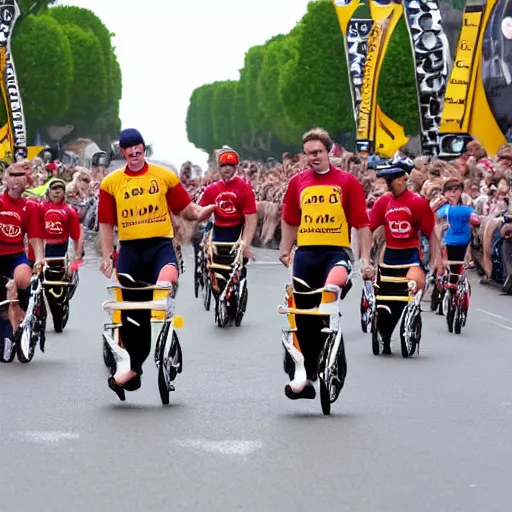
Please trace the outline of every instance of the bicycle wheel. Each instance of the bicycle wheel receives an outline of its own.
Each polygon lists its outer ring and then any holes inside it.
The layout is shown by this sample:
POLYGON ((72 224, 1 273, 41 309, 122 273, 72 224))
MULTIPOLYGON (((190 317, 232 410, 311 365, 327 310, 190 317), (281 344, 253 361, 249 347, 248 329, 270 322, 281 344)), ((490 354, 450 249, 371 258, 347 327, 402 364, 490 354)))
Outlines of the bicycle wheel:
POLYGON ((12 328, 11 331, 11 335, 0 340, 0 362, 5 363, 12 363, 16 355, 16 346, 14 337, 12 334, 12 328))
POLYGON ((320 359, 320 365, 321 371, 319 371, 320 391, 320 398, 322 410, 324 415, 330 415, 331 411, 331 404, 337 400, 343 388, 347 372, 347 365, 344 344, 344 340, 342 334, 340 337, 340 343, 335 361, 332 366, 328 365, 334 346, 335 338, 336 334, 331 334, 325 343, 325 347, 320 359))
POLYGON ((376 313, 372 319, 371 327, 372 343, 372 351, 375 356, 381 355, 380 354, 380 350, 381 342, 380 335, 377 328, 377 315, 376 313))
POLYGON ((208 279, 205 283, 204 292, 204 304, 203 302, 206 311, 210 311, 211 305, 212 292, 211 285, 209 280, 208 279))
POLYGON ((19 328, 15 334, 14 338, 16 346, 16 351, 19 362, 26 364, 32 361, 35 353, 35 349, 38 339, 33 331, 33 324, 29 323, 25 328, 19 328))
POLYGON ((183 364, 182 352, 176 332, 173 331, 170 343, 168 340, 169 324, 166 324, 167 328, 164 327, 161 334, 164 334, 165 338, 162 338, 162 342, 160 345, 160 353, 158 375, 158 384, 161 400, 163 405, 168 405, 170 391, 174 391, 173 383, 177 375, 182 372, 183 364))
POLYGON ((448 331, 453 334, 454 323, 455 311, 453 300, 451 292, 445 292, 449 294, 447 302, 446 321, 447 321, 448 331))
POLYGON ((455 309, 454 314, 454 331, 456 335, 461 334, 462 326, 463 323, 462 312, 459 306, 458 305, 453 309, 455 309))
POLYGON ((401 349, 403 358, 407 358, 413 356, 419 344, 421 337, 422 323, 420 310, 415 305, 413 308, 407 307, 402 318, 400 327, 401 349))
POLYGON ((437 311, 441 302, 440 293, 439 289, 434 283, 433 287, 431 297, 430 307, 431 311, 437 311))
POLYGON ((244 285, 241 298, 240 299, 237 306, 237 310, 235 316, 235 326, 238 327, 241 325, 246 309, 248 300, 248 291, 247 284, 245 281, 244 285))
POLYGON ((156 348, 158 352, 158 385, 160 397, 163 405, 169 405, 169 392, 170 394, 167 372, 165 366, 165 349, 170 325, 166 321, 158 337, 156 348))
POLYGON ((199 289, 201 285, 201 279, 202 275, 201 271, 201 267, 199 259, 199 252, 194 244, 194 253, 195 257, 194 268, 194 290, 195 298, 199 298, 199 289))
POLYGON ((117 366, 116 361, 109 344, 106 339, 103 333, 103 360, 105 365, 110 371, 111 375, 115 374, 117 370, 117 366))

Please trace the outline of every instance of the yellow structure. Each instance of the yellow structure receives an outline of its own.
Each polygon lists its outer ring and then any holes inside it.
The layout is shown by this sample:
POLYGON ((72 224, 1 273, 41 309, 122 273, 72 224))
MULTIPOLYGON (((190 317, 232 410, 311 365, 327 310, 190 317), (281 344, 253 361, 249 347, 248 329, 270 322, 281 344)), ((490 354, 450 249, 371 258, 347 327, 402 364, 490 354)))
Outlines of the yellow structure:
MULTIPOLYGON (((380 108, 377 103, 378 81, 381 68, 390 39, 398 21, 403 13, 402 5, 393 3, 387 6, 382 6, 371 0, 370 7, 374 23, 368 38, 368 49, 364 69, 363 84, 361 90, 361 102, 356 113, 356 140, 362 144, 369 143, 375 153, 385 157, 390 157, 408 141, 403 127, 388 117, 380 108)), ((360 0, 353 0, 348 3, 342 0, 332 0, 344 38, 346 56, 349 63, 349 56, 347 44, 347 36, 349 24, 360 5, 360 0)), ((355 109, 355 101, 353 97, 353 104, 355 109)))
POLYGON ((479 6, 472 5, 469 10, 467 5, 464 11, 461 31, 458 42, 455 60, 446 91, 441 126, 441 135, 459 134, 464 135, 468 134, 481 143, 489 154, 496 154, 500 146, 506 142, 505 137, 498 125, 488 103, 482 79, 482 48, 485 29, 497 0, 488 0, 486 4, 479 6))

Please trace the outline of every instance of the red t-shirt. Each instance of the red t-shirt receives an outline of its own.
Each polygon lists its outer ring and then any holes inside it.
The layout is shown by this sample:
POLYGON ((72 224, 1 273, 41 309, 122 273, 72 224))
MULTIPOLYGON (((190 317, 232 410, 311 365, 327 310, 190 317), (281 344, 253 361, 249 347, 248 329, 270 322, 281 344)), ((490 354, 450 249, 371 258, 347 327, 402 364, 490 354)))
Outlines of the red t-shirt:
POLYGON ((58 205, 49 200, 45 200, 40 206, 42 221, 43 233, 43 237, 47 244, 58 244, 67 243, 70 236, 75 241, 79 239, 81 232, 81 228, 77 213, 73 208, 62 201, 58 205))
POLYGON ((205 207, 216 203, 217 207, 214 213, 214 224, 220 227, 230 227, 237 226, 243 223, 245 215, 256 214, 257 212, 256 200, 251 186, 237 175, 227 181, 221 180, 207 186, 200 199, 199 204, 205 207))
POLYGON ((37 204, 22 198, 17 199, 10 197, 7 191, 0 198, 0 255, 6 255, 17 254, 25 251, 25 234, 29 239, 42 238, 41 218, 37 204))
POLYGON ((411 249, 420 247, 419 232, 423 232, 423 236, 430 237, 435 226, 435 217, 428 201, 419 195, 407 190, 397 198, 391 193, 387 193, 379 198, 372 209, 370 227, 373 232, 384 224, 385 230, 386 246, 392 249, 411 249))
POLYGON ((369 225, 369 220, 366 209, 365 196, 363 187, 354 176, 331 165, 329 171, 324 174, 319 174, 311 170, 306 170, 292 177, 283 201, 282 219, 288 224, 298 227, 297 246, 329 246, 350 247, 350 231, 352 227, 359 229, 369 225))

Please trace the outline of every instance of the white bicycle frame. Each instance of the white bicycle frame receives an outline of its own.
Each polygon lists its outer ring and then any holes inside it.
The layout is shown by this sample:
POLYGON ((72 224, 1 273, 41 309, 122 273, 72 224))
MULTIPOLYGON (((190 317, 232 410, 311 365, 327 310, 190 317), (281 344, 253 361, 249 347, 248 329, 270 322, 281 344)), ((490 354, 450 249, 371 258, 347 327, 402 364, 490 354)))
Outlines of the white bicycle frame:
MULTIPOLYGON (((122 373, 129 370, 130 364, 130 358, 128 352, 119 345, 119 328, 123 326, 121 323, 112 323, 112 314, 116 311, 132 311, 139 310, 162 311, 166 312, 165 319, 151 319, 152 332, 151 333, 151 351, 157 337, 154 327, 161 326, 165 323, 170 323, 169 332, 167 338, 166 343, 170 343, 174 332, 174 312, 175 308, 174 299, 171 292, 175 289, 172 285, 155 285, 137 288, 125 287, 119 284, 106 286, 107 291, 114 292, 118 290, 141 291, 147 291, 164 290, 168 291, 168 295, 166 299, 153 300, 147 301, 104 301, 102 305, 103 310, 111 314, 110 323, 104 323, 103 336, 112 352, 116 361, 117 369, 117 373, 122 373)), ((128 317, 128 322, 136 322, 128 317)), ((161 328, 157 331, 161 332, 161 328)))

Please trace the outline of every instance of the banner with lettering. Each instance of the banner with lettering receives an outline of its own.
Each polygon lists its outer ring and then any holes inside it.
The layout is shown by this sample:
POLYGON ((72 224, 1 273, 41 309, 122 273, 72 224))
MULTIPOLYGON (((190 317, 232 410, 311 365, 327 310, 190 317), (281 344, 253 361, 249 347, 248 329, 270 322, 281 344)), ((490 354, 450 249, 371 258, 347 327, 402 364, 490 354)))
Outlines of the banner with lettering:
POLYGON ((370 0, 370 6, 371 14, 374 21, 368 37, 368 46, 361 90, 361 98, 357 115, 356 139, 357 151, 374 152, 375 146, 377 118, 377 101, 378 83, 380 72, 389 41, 398 21, 402 15, 403 9, 401 3, 397 3, 386 0, 370 0))
POLYGON ((438 0, 430 0, 426 2, 419 2, 415 0, 404 0, 403 4, 415 61, 415 70, 418 98, 420 125, 420 137, 422 154, 436 156, 439 152, 439 130, 441 122, 441 114, 443 110, 443 100, 446 88, 451 57, 448 40, 443 28, 438 0))
MULTIPOLYGON (((495 154, 500 145, 505 142, 505 138, 497 123, 488 103, 482 80, 482 59, 484 31, 497 0, 468 0, 464 9, 462 26, 457 46, 455 59, 446 90, 442 120, 440 128, 441 150, 445 155, 458 153, 453 147, 454 135, 461 134, 466 141, 470 136, 479 141, 489 153, 495 154)), ((455 144, 456 149, 462 150, 461 144, 455 144)))
POLYGON ((11 158, 14 160, 21 160, 27 157, 27 139, 24 114, 20 90, 11 51, 11 40, 14 27, 21 13, 17 0, 0 0, 0 60, 1 86, 4 102, 6 107, 11 148, 11 158))
MULTIPOLYGON (((359 0, 332 0, 344 38, 344 45, 349 78, 349 83, 352 100, 354 116, 357 128, 359 106, 361 102, 361 93, 368 50, 368 38, 374 23, 373 19, 357 19, 353 18, 360 5, 359 0)), ((385 157, 391 157, 402 146, 407 143, 408 139, 405 135, 403 127, 386 116, 377 104, 376 111, 375 136, 374 145, 375 152, 385 157)))

